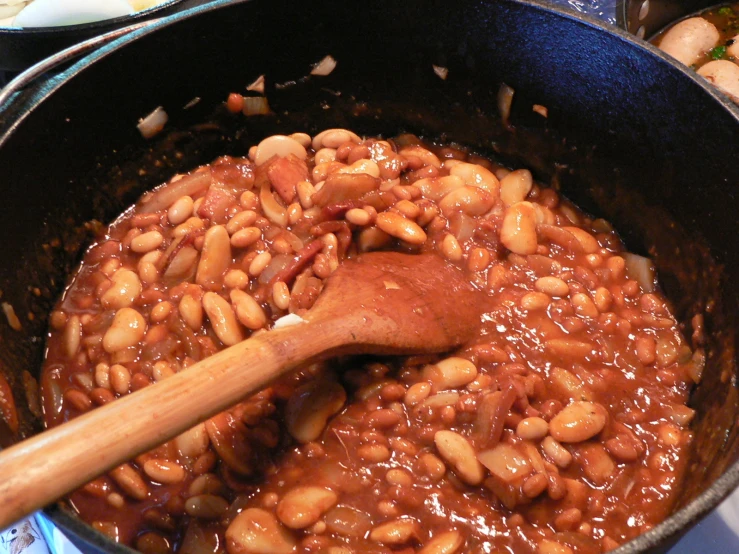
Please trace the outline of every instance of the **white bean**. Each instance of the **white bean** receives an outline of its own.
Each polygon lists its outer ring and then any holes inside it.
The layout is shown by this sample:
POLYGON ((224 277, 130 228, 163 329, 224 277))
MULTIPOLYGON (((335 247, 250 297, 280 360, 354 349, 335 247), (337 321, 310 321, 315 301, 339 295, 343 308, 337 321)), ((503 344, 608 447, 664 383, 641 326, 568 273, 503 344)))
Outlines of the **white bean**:
POLYGON ((244 554, 291 554, 298 544, 288 529, 283 526, 273 514, 262 509, 256 508, 249 508, 237 515, 226 530, 226 539, 229 552, 244 554))
POLYGON ((698 69, 697 73, 717 87, 726 94, 734 101, 739 103, 739 66, 732 62, 727 60, 716 60, 707 63, 698 69))
POLYGON ((701 17, 694 17, 682 21, 671 28, 664 36, 659 44, 659 48, 682 63, 689 66, 696 62, 705 53, 717 45, 719 38, 719 33, 715 26, 701 17))

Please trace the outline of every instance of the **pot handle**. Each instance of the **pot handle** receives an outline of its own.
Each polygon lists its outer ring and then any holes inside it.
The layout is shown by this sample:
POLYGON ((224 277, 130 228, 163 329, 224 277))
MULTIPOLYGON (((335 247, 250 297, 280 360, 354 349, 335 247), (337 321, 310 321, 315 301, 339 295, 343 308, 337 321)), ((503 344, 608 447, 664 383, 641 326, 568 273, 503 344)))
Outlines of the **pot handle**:
MULTIPOLYGON (((39 80, 39 78, 63 65, 89 53, 96 49, 117 39, 124 35, 157 22, 159 18, 138 23, 102 34, 69 47, 41 61, 22 72, 7 84, 4 88, 0 89, 0 112, 5 108, 9 108, 12 101, 39 80)), ((0 144, 6 131, 10 129, 21 114, 15 114, 15 118, 11 110, 9 120, 4 120, 0 116, 0 144)))

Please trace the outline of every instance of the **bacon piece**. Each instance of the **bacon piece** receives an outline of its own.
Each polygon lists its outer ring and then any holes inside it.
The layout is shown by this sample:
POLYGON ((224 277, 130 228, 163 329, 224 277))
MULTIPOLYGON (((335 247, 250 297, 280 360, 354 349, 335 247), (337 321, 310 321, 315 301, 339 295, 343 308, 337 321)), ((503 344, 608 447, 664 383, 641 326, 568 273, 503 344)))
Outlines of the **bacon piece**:
POLYGON ((286 157, 277 157, 268 162, 267 175, 274 189, 278 193, 285 203, 290 204, 295 199, 296 193, 296 186, 298 182, 308 180, 309 174, 306 162, 291 154, 286 157))
POLYGON ((230 209, 237 204, 238 200, 235 193, 230 189, 220 184, 212 184, 205 196, 202 204, 198 210, 197 215, 202 218, 208 220, 214 224, 224 224, 228 219, 230 209))

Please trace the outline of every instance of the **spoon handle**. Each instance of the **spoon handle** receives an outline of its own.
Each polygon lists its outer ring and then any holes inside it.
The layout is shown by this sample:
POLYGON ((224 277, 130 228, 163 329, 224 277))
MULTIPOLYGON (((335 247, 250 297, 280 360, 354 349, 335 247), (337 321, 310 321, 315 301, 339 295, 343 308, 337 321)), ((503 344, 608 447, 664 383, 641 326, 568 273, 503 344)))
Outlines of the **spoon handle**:
POLYGON ((236 403, 302 362, 332 351, 349 341, 344 326, 329 320, 308 322, 264 333, 239 343, 203 360, 165 380, 109 403, 0 452, 0 530, 24 516, 54 501, 105 472, 144 452, 153 448, 236 403))

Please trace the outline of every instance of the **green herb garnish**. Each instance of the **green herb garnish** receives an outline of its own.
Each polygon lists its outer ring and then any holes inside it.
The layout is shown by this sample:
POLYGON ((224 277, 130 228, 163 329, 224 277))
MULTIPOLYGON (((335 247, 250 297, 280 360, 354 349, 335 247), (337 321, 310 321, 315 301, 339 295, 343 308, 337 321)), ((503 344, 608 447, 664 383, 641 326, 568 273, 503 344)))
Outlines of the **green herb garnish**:
POLYGON ((721 45, 723 46, 718 46, 714 48, 710 51, 710 55, 713 60, 718 60, 726 56, 726 46, 721 45))
POLYGON ((718 15, 723 15, 721 16, 728 15, 733 15, 734 13, 731 7, 726 6, 721 8, 718 11, 718 15))

